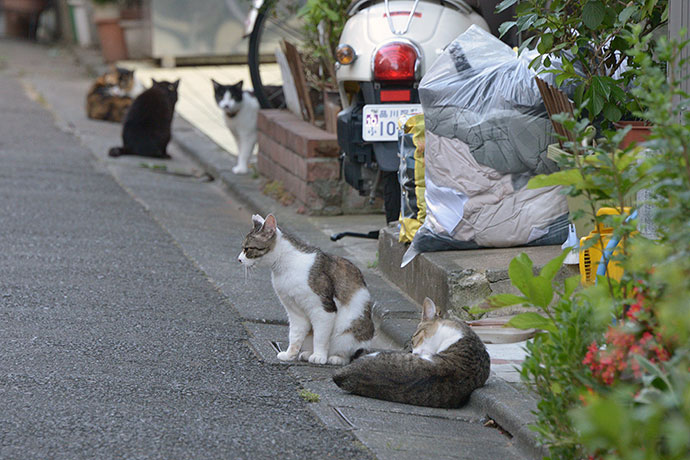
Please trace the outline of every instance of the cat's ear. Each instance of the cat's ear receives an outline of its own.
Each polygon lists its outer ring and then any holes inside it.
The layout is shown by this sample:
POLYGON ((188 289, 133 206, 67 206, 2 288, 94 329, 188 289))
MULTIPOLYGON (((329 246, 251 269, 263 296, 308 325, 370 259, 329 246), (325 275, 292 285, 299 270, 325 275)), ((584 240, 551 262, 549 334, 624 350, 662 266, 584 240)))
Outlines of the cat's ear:
POLYGON ((179 79, 172 83, 172 84, 175 90, 177 90, 180 82, 180 79, 179 79))
POLYGON ((238 90, 240 90, 241 91, 243 87, 243 80, 241 80, 234 86, 237 86, 238 90))
POLYGON ((272 235, 276 230, 277 226, 276 218, 271 214, 269 214, 266 218, 262 228, 263 231, 268 233, 272 235))
POLYGON ((214 91, 217 91, 221 85, 213 79, 211 79, 214 89, 214 91))
POLYGON ((158 82, 154 79, 152 77, 151 82, 152 80, 152 85, 156 85, 158 82))
POLYGON ((435 319, 439 313, 434 302, 430 298, 426 297, 423 303, 422 308, 422 321, 429 321, 435 319))
POLYGON ((252 217, 252 221, 254 228, 255 229, 259 229, 264 223, 264 218, 257 214, 254 214, 252 217))

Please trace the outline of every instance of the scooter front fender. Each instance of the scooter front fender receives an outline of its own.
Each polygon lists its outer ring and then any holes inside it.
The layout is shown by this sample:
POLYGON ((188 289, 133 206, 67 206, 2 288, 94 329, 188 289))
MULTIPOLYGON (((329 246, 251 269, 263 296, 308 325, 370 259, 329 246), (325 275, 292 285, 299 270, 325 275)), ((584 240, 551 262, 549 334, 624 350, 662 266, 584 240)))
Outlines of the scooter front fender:
MULTIPOLYGON (((391 31, 383 2, 372 5, 356 13, 347 21, 340 39, 340 44, 351 45, 357 56, 353 64, 340 66, 336 72, 338 82, 351 81, 373 81, 373 56, 375 51, 381 44, 399 39, 410 41, 421 51, 420 62, 420 75, 424 74, 428 68, 443 51, 448 44, 473 24, 475 24, 489 31, 486 21, 478 14, 474 12, 468 14, 433 1, 419 1, 415 14, 406 33, 399 35, 391 31)), ((392 0, 389 2, 392 21, 395 29, 403 29, 415 2, 407 0, 392 0)))

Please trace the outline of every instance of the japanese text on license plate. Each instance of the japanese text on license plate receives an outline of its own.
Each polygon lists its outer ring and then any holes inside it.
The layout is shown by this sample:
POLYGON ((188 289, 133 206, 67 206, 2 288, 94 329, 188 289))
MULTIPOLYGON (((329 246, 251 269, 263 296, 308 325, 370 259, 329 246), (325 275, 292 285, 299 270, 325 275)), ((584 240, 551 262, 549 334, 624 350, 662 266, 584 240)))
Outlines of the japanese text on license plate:
POLYGON ((365 105, 363 108, 363 122, 362 137, 364 141, 392 141, 397 140, 397 133, 398 119, 404 115, 411 115, 421 113, 422 109, 420 104, 395 105, 389 104, 381 104, 379 105, 365 105))

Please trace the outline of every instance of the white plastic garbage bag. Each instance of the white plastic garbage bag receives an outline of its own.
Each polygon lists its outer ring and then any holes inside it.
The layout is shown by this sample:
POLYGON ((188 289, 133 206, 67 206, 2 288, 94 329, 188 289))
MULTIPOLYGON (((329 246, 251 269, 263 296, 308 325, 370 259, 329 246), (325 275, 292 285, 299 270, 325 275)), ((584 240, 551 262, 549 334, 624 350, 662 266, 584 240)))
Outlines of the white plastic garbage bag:
POLYGON ((481 28, 473 26, 452 42, 430 68, 421 82, 419 90, 426 127, 426 188, 427 216, 424 225, 420 228, 403 260, 403 266, 421 252, 439 250, 553 244, 562 244, 568 234, 568 208, 559 186, 533 190, 526 189, 526 184, 533 175, 552 172, 558 168, 546 155, 547 146, 554 141, 552 127, 534 79, 536 74, 529 66, 529 56, 517 56, 515 51, 481 28))

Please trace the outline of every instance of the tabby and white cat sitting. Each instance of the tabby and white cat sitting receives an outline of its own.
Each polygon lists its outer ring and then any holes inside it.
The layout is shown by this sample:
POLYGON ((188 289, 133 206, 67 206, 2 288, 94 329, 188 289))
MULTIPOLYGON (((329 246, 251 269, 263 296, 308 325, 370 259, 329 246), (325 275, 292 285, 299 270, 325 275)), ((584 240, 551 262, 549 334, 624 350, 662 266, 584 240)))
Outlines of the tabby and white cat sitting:
POLYGON ((256 98, 251 91, 243 91, 243 80, 233 85, 224 85, 212 80, 216 102, 219 108, 223 111, 225 122, 232 134, 238 147, 238 158, 237 165, 232 168, 232 172, 236 174, 247 174, 249 170, 249 162, 257 141, 257 117, 260 106, 256 98))
POLYGON ((422 319, 412 339, 412 352, 392 351, 372 353, 359 358, 334 373, 333 380, 340 387, 349 392, 363 396, 416 405, 433 407, 456 408, 464 404, 473 390, 484 385, 490 374, 490 358, 483 343, 472 329, 461 320, 443 319, 432 300, 426 298, 423 305, 422 319))
POLYGON ((286 351, 278 353, 277 358, 284 361, 299 359, 318 364, 347 364, 357 350, 368 347, 375 331, 371 316, 372 302, 361 271, 347 259, 325 253, 316 247, 310 246, 281 231, 273 215, 268 215, 265 220, 260 215, 253 215, 253 228, 244 240, 238 260, 248 268, 260 263, 270 266, 273 287, 287 313, 289 322, 289 345, 286 351), (303 350, 303 344, 311 330, 313 334, 313 351, 303 350))

